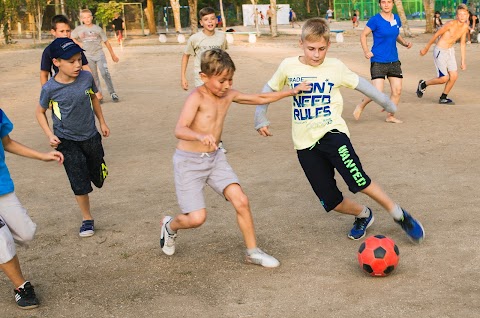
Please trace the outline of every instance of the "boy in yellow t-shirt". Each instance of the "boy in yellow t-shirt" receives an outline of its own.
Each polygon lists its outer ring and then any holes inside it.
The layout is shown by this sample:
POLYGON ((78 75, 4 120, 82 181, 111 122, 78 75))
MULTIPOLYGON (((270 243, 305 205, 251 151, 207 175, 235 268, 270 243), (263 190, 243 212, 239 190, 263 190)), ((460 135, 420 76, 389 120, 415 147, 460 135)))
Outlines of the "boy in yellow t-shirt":
MULTIPOLYGON (((354 225, 347 237, 357 240, 365 236, 367 228, 373 223, 374 219, 371 209, 343 196, 336 184, 335 169, 340 173, 352 193, 361 192, 372 198, 389 212, 411 240, 419 244, 424 238, 424 227, 397 204, 365 173, 350 141, 348 128, 342 116, 343 102, 339 87, 348 87, 359 91, 372 99, 391 113, 396 112, 396 106, 387 96, 376 89, 365 79, 348 69, 346 65, 336 58, 327 58, 326 54, 330 45, 328 21, 321 18, 314 18, 306 21, 303 27, 300 43, 305 55, 287 58, 282 62, 273 76, 264 87, 263 92, 280 91, 286 84, 292 88, 304 81, 311 83, 311 89, 292 97, 292 137, 299 161, 312 187, 326 211, 334 210, 341 213, 355 216, 354 225)), ((269 122, 266 117, 267 105, 257 106, 255 117, 255 127, 262 136, 272 136, 269 130, 269 122)))

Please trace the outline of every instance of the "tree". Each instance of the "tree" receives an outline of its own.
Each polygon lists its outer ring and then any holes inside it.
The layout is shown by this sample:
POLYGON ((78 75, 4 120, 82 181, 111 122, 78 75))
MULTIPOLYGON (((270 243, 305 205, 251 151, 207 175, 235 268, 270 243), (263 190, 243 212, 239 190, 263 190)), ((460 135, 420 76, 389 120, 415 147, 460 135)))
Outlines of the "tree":
POLYGON ((179 0, 170 0, 170 3, 172 8, 174 20, 175 30, 178 33, 182 32, 181 31, 180 11, 180 4, 179 0))
POLYGON ((147 20, 149 32, 151 34, 156 34, 157 30, 156 29, 156 25, 154 11, 154 7, 153 0, 147 0, 147 6, 145 10, 145 12, 147 20))
POLYGON ((198 32, 198 19, 197 15, 198 5, 198 0, 188 0, 188 2, 190 9, 190 17, 191 29, 193 34, 198 32))
POLYGON ((277 17, 277 4, 276 0, 270 0, 270 9, 272 14, 271 21, 271 29, 272 37, 276 37, 278 36, 277 17))
POLYGON ((44 15, 47 2, 46 0, 27 0, 27 12, 33 15, 35 23, 36 28, 37 26, 38 34, 38 40, 41 41, 41 33, 43 22, 43 17, 44 15))
POLYGON ((413 35, 409 27, 408 21, 404 10, 402 0, 394 0, 394 2, 396 6, 398 14, 402 23, 403 30, 406 37, 412 37, 413 35))
POLYGON ((423 0, 425 11, 426 27, 425 32, 428 33, 433 33, 435 32, 434 27, 434 14, 435 0, 423 0))
POLYGON ((226 30, 226 23, 223 7, 223 1, 221 0, 219 0, 220 9, 220 13, 222 24, 222 28, 225 33, 226 30))

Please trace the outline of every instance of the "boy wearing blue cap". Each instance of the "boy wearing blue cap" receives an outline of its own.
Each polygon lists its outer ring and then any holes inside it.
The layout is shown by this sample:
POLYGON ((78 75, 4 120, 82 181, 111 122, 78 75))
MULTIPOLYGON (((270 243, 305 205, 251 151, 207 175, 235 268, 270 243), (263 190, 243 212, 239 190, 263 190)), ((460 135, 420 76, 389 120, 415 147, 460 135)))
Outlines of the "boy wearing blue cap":
POLYGON ((82 238, 94 235, 94 221, 90 211, 89 193, 93 191, 92 182, 97 188, 101 188, 108 173, 104 158, 104 152, 101 141, 102 137, 97 130, 95 123, 95 116, 97 117, 102 135, 108 138, 110 131, 105 121, 99 101, 95 95, 97 89, 91 72, 81 71, 82 63, 81 52, 84 50, 71 39, 67 38, 57 38, 51 44, 51 54, 54 65, 60 70, 42 87, 39 104, 36 109, 36 117, 41 127, 48 138, 51 146, 61 152, 64 156, 64 166, 77 202, 80 208, 83 219, 79 234, 82 238), (50 107, 52 111, 53 133, 49 126, 46 112, 50 107))

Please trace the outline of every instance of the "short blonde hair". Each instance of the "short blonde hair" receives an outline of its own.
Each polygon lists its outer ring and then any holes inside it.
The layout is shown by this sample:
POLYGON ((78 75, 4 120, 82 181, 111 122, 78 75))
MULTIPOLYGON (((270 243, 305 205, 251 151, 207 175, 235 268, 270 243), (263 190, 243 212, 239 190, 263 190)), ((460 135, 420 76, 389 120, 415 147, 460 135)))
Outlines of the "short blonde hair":
POLYGON ((462 3, 458 5, 456 9, 457 13, 459 10, 464 10, 469 11, 467 5, 463 3, 462 3))
POLYGON ((304 24, 302 28, 301 39, 303 41, 307 40, 308 41, 318 41, 323 38, 326 42, 330 42, 330 31, 328 23, 325 19, 321 18, 312 18, 307 20, 304 24))
POLYGON ((236 69, 233 61, 227 52, 221 49, 215 48, 217 49, 211 49, 206 51, 202 53, 201 58, 201 72, 208 76, 218 75, 222 73, 226 70, 230 73, 234 73, 236 69))
POLYGON ((80 12, 80 16, 82 16, 82 14, 87 13, 93 16, 93 15, 90 9, 82 9, 80 12))

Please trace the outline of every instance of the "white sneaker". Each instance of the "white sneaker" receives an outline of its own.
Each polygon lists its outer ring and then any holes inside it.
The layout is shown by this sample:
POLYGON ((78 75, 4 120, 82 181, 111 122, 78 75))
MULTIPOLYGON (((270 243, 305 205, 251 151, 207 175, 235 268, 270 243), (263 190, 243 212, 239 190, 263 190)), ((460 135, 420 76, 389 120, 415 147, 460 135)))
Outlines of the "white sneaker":
POLYGON ((281 264, 280 263, 277 259, 267 254, 257 247, 254 252, 250 254, 246 254, 245 260, 247 263, 259 265, 264 266, 262 267, 273 268, 277 267, 281 264))
POLYGON ((166 224, 172 220, 173 218, 169 216, 165 216, 162 221, 161 226, 161 230, 160 245, 162 249, 163 252, 167 255, 173 255, 175 252, 175 240, 177 236, 177 234, 169 234, 166 228, 166 224))
POLYGON ((220 140, 218 147, 223 153, 227 153, 227 151, 223 146, 223 142, 221 141, 220 140))

